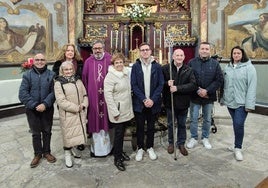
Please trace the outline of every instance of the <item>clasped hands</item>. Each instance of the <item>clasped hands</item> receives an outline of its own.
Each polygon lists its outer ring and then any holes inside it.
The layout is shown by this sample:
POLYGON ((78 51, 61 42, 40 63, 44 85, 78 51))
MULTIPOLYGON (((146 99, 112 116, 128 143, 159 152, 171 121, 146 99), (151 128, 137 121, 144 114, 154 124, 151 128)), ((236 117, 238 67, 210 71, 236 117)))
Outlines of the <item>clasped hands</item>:
POLYGON ((200 87, 199 88, 197 91, 197 93, 200 97, 205 98, 209 98, 207 92, 207 90, 200 87))
POLYGON ((149 99, 145 99, 144 101, 143 99, 143 102, 145 106, 145 107, 150 108, 152 107, 154 103, 153 100, 149 99))

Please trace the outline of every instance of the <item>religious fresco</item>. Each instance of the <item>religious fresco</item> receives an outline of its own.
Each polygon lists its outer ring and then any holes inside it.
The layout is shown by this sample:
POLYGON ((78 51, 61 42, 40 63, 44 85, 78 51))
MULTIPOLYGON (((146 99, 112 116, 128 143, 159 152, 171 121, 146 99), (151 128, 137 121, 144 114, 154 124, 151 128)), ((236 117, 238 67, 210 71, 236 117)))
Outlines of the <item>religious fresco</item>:
POLYGON ((221 1, 215 0, 209 0, 208 5, 208 41, 212 43, 214 48, 213 51, 214 54, 218 54, 225 58, 229 58, 231 49, 235 46, 239 45, 243 47, 251 59, 268 59, 268 6, 267 1, 259 0, 261 1, 249 0, 242 1, 234 0, 225 0, 221 1))
POLYGON ((63 9, 64 5, 62 3, 58 2, 49 5, 44 3, 31 0, 16 1, 2 0, 0 2, 0 64, 19 64, 29 57, 31 57, 37 53, 42 53, 46 55, 48 61, 55 59, 55 55, 59 49, 59 44, 63 43, 62 45, 68 41, 68 35, 66 27, 67 23, 64 22, 63 9), (53 22, 53 18, 57 19, 53 22), (51 5, 54 8, 50 8, 51 5), (61 37, 58 37, 59 33, 61 37))

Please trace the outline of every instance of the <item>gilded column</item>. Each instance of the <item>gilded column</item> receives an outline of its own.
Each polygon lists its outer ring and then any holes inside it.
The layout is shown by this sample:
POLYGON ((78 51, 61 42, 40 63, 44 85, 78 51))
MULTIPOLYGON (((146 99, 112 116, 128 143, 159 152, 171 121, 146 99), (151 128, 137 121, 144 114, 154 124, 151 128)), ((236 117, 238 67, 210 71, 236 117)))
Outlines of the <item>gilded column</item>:
POLYGON ((207 0, 200 0, 200 19, 201 17, 200 22, 200 40, 201 42, 209 40, 208 39, 207 34, 208 34, 208 30, 207 26, 208 18, 207 13, 208 15, 208 5, 207 0))
POLYGON ((71 43, 75 44, 75 1, 73 0, 68 0, 68 26, 69 40, 68 38, 69 43, 71 43))

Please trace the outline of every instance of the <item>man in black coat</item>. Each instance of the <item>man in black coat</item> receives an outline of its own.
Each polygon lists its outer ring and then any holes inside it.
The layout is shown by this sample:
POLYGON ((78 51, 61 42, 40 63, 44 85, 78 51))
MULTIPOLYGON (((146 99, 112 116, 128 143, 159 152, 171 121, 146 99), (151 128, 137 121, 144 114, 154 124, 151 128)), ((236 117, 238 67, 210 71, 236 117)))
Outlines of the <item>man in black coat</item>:
POLYGON ((190 99, 191 93, 197 89, 196 82, 192 69, 190 67, 183 63, 185 58, 184 51, 180 49, 176 49, 173 54, 173 60, 170 66, 169 64, 163 66, 164 81, 163 97, 163 101, 167 112, 168 126, 168 140, 169 144, 168 149, 168 153, 172 154, 174 151, 173 129, 171 101, 171 92, 173 95, 174 117, 177 121, 177 138, 176 147, 178 147, 180 151, 184 156, 189 155, 184 145, 186 140, 186 122, 188 111, 190 104, 190 99), (171 65, 172 77, 170 75, 170 67, 171 65))

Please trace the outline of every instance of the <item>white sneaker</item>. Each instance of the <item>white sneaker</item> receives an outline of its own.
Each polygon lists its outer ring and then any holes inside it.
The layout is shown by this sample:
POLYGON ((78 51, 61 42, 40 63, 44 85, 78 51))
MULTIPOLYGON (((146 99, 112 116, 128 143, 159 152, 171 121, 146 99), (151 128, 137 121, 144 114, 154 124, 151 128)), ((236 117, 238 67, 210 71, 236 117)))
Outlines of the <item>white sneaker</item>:
POLYGON ((235 159, 238 161, 242 161, 243 160, 243 156, 241 150, 242 149, 236 148, 234 150, 235 159))
POLYGON ((71 151, 72 155, 76 158, 81 158, 81 153, 76 147, 72 147, 71 151))
POLYGON ((157 155, 155 153, 153 148, 152 147, 148 149, 147 148, 148 155, 149 153, 149 158, 152 160, 156 160, 157 159, 157 155))
POLYGON ((212 148, 211 144, 210 144, 208 139, 207 138, 203 138, 202 141, 203 144, 206 149, 211 149, 212 148))
POLYGON ((65 150, 65 161, 66 167, 71 168, 73 165, 72 159, 71 152, 70 150, 65 150))
POLYGON ((191 149, 195 147, 198 143, 196 139, 192 138, 191 138, 187 144, 186 143, 187 148, 191 149))
POLYGON ((140 161, 143 159, 143 155, 144 151, 143 149, 139 149, 137 152, 136 157, 135 155, 135 160, 139 162, 140 161))

